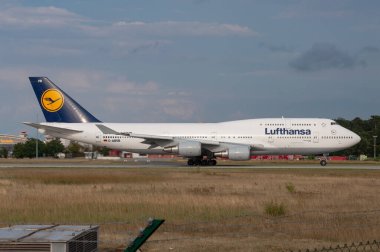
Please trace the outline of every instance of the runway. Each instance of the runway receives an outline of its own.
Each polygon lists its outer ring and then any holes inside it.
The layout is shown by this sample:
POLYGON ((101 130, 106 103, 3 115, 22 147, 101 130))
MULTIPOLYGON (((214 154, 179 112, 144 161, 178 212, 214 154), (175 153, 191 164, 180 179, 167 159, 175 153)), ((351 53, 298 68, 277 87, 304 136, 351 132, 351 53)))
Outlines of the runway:
POLYGON ((329 163, 327 166, 323 167, 316 162, 315 164, 305 163, 297 163, 293 164, 285 163, 271 163, 265 164, 261 163, 253 164, 251 162, 246 165, 242 164, 237 164, 235 165, 230 163, 226 164, 219 162, 217 166, 188 166, 183 162, 174 161, 130 160, 126 162, 116 162, 100 163, 96 161, 80 162, 59 162, 55 161, 47 162, 37 162, 33 161, 29 162, 16 162, 0 163, 0 169, 11 168, 122 168, 126 169, 147 168, 176 168, 180 169, 187 168, 220 169, 322 169, 320 170, 337 169, 362 170, 380 170, 380 164, 352 163, 343 164, 341 163, 329 163))

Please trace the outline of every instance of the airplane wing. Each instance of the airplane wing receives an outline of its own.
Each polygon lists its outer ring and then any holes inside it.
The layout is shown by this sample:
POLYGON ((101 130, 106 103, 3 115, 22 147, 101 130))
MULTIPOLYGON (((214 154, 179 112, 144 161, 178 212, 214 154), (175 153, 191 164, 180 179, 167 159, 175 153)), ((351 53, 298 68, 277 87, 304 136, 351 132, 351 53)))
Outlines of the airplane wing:
POLYGON ((132 137, 137 138, 141 138, 145 140, 141 142, 150 145, 149 149, 151 149, 159 146, 164 147, 166 147, 170 145, 175 141, 174 137, 160 136, 151 135, 139 134, 129 133, 126 135, 132 137))
POLYGON ((178 142, 189 141, 196 141, 201 143, 203 148, 208 150, 212 152, 222 151, 232 146, 248 146, 252 149, 257 150, 263 150, 265 145, 265 144, 257 140, 253 147, 249 144, 237 143, 223 142, 210 140, 198 139, 191 139, 191 140, 183 138, 163 136, 148 135, 142 134, 127 133, 126 135, 132 137, 140 138, 145 139, 142 143, 151 144, 150 148, 159 147, 157 146, 166 147, 171 146, 174 144, 178 144, 178 142))
POLYGON ((38 129, 42 129, 43 130, 47 133, 51 132, 52 133, 56 133, 64 135, 70 135, 83 132, 83 131, 76 130, 64 128, 59 127, 51 126, 35 123, 27 122, 22 123, 24 124, 38 129))
MULTIPOLYGON (((157 147, 167 147, 175 145, 181 142, 189 141, 191 140, 182 138, 167 136, 163 136, 143 134, 138 134, 130 132, 125 133, 116 131, 101 124, 95 124, 102 132, 104 134, 122 135, 131 137, 144 139, 141 143, 149 144, 151 149, 157 147)), ((208 140, 199 139, 195 140, 192 139, 191 141, 196 141, 201 143, 203 148, 208 150, 212 152, 224 151, 232 146, 247 146, 254 150, 264 150, 265 143, 258 141, 253 146, 246 144, 241 144, 208 140)))
POLYGON ((133 137, 140 138, 152 139, 161 140, 171 140, 175 139, 173 137, 165 136, 161 136, 142 134, 135 134, 130 132, 124 133, 122 132, 118 132, 101 124, 96 124, 97 127, 101 130, 103 134, 108 134, 121 135, 133 137))
MULTIPOLYGON (((163 147, 167 147, 172 145, 181 141, 188 141, 188 139, 176 138, 178 137, 164 136, 153 135, 143 134, 138 134, 129 132, 127 133, 118 132, 101 124, 96 124, 97 127, 101 130, 103 134, 107 134, 122 135, 131 137, 144 139, 145 140, 141 143, 150 144, 150 148, 154 148, 159 146, 163 147)), ((216 141, 206 140, 196 140, 199 142, 203 145, 209 145, 218 146, 220 143, 216 141)))
POLYGON ((120 135, 137 138, 141 138, 145 140, 141 143, 150 144, 150 149, 153 148, 160 146, 165 147, 174 141, 174 137, 160 136, 151 135, 139 134, 134 134, 130 132, 126 133, 116 131, 101 124, 96 124, 96 125, 103 134, 107 134, 120 135))

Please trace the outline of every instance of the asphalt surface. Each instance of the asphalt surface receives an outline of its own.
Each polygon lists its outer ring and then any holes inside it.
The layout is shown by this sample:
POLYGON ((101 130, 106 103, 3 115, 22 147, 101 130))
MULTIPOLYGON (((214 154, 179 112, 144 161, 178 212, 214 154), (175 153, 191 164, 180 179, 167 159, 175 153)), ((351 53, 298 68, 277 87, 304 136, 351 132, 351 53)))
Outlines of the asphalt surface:
MULTIPOLYGON (((81 162, 49 162, 49 161, 41 163, 31 162, 20 162, 0 163, 0 168, 50 168, 68 168, 72 167, 85 168, 157 168, 192 168, 181 162, 169 161, 130 160, 122 163, 121 162, 107 163, 99 163, 95 161, 81 162)), ((364 163, 352 164, 340 164, 329 163, 327 166, 323 167, 316 162, 315 164, 304 164, 300 163, 294 164, 283 163, 273 164, 260 164, 262 163, 254 164, 250 163, 246 165, 237 164, 233 165, 229 163, 225 164, 219 162, 217 166, 199 166, 202 168, 225 169, 345 169, 380 170, 380 164, 368 164, 364 163)), ((191 166, 195 168, 196 166, 191 166)))

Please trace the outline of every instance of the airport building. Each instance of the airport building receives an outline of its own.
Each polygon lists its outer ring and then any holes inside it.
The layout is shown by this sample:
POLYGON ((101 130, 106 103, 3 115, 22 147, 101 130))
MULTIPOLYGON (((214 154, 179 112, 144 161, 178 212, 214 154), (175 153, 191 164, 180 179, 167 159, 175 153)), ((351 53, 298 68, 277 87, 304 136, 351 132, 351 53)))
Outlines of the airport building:
POLYGON ((26 132, 21 132, 19 136, 11 135, 0 134, 0 149, 6 148, 8 151, 12 151, 14 146, 15 145, 19 143, 24 143, 28 140, 28 136, 26 132))

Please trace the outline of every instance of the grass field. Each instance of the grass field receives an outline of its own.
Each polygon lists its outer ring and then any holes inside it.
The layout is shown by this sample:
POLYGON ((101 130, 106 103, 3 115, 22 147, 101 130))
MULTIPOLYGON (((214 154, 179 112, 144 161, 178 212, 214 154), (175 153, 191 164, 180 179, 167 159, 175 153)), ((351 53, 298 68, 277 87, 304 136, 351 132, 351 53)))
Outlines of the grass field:
POLYGON ((145 226, 148 217, 165 218, 166 222, 150 239, 144 246, 144 251, 280 251, 292 249, 312 248, 358 241, 380 239, 380 171, 372 170, 288 169, 211 169, 197 168, 127 169, 105 168, 101 169, 75 168, 5 168, 0 170, 0 225, 19 224, 48 224, 52 223, 69 224, 101 224, 100 235, 101 245, 104 250, 126 245, 131 237, 135 235, 139 228, 145 226))

